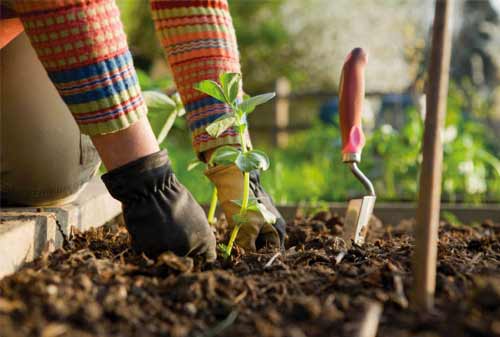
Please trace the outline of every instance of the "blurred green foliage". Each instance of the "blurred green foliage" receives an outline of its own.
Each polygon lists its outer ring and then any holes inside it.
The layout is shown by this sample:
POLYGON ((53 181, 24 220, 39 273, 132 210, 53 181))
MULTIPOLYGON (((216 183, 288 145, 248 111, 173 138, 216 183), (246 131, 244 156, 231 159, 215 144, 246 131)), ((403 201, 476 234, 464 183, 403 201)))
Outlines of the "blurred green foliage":
POLYGON ((174 86, 173 79, 169 76, 162 78, 153 80, 147 73, 140 69, 136 69, 137 74, 140 85, 142 90, 151 90, 162 91, 166 89, 166 88, 170 88, 174 86))
POLYGON ((275 84, 275 79, 281 76, 286 76, 293 84, 298 80, 305 80, 305 74, 298 70, 293 60, 298 57, 290 44, 291 38, 283 24, 283 19, 280 8, 285 2, 284 0, 262 1, 251 1, 229 0, 230 8, 239 48, 242 71, 244 77, 245 89, 251 93, 273 88, 275 84))
POLYGON ((134 56, 134 62, 137 67, 144 70, 149 70, 152 63, 155 58, 164 56, 161 45, 157 37, 152 19, 149 3, 149 1, 137 1, 128 0, 124 1, 116 1, 120 10, 122 22, 123 22, 130 48, 134 56))
MULTIPOLYGON (((402 91, 410 87, 422 92, 429 51, 429 30, 431 23, 429 16, 433 8, 433 2, 413 0, 376 1, 324 0, 309 1, 295 0, 250 1, 246 0, 228 0, 232 19, 237 37, 245 88, 249 93, 271 90, 277 77, 287 77, 295 90, 331 90, 337 87, 337 79, 342 60, 350 48, 360 45, 370 52, 370 65, 367 70, 367 89, 374 91, 402 91), (391 48, 387 48, 386 41, 391 41, 391 48), (378 20, 386 14, 387 20, 378 20), (381 23, 373 26, 373 22, 381 23)), ((474 95, 481 102, 473 102, 469 97, 469 104, 500 104, 500 93, 497 89, 500 82, 499 44, 500 32, 500 17, 493 0, 478 1, 464 0, 457 3, 457 17, 453 45, 451 78, 467 90, 472 85, 475 92, 482 91, 482 96, 474 95)), ((148 1, 117 0, 136 66, 144 71, 156 70, 154 75, 165 72, 164 54, 155 32, 148 1)), ((493 116, 493 111, 499 112, 498 108, 485 110, 485 114, 493 116)))
MULTIPOLYGON (((293 62, 283 62, 283 59, 291 60, 293 52, 290 43, 290 38, 283 24, 283 20, 280 9, 285 0, 261 1, 242 1, 229 0, 230 10, 237 37, 239 50, 241 55, 241 66, 245 81, 246 89, 251 92, 260 91, 264 88, 273 88, 275 79, 279 76, 287 76, 293 83, 297 79, 305 80, 305 74, 297 70, 293 62)), ((155 60, 164 57, 160 43, 156 35, 149 6, 147 1, 117 1, 121 14, 130 47, 134 56, 134 64, 140 69, 149 71, 155 60)))
MULTIPOLYGON (((343 201, 364 192, 362 186, 341 161, 340 130, 335 126, 326 126, 318 122, 311 129, 290 135, 289 148, 282 150, 267 148, 272 164, 270 169, 262 174, 263 184, 279 203, 315 202, 328 201, 343 201)), ((488 135, 488 130, 483 124, 471 118, 463 109, 463 98, 458 90, 452 85, 449 98, 446 125, 443 135, 444 149, 443 176, 443 200, 453 202, 462 202, 475 203, 500 200, 500 154, 495 150, 493 135, 488 135)), ((380 201, 397 200, 416 200, 418 189, 418 176, 421 159, 421 142, 423 130, 423 121, 417 109, 411 108, 406 111, 406 122, 400 130, 396 130, 387 124, 381 126, 368 136, 360 167, 374 183, 380 201)), ((210 184, 199 169, 188 173, 186 169, 194 155, 192 151, 186 143, 180 144, 178 139, 172 139, 168 146, 175 170, 179 178, 193 193, 200 202, 209 202, 211 190, 210 184)))
MULTIPOLYGON (((460 79, 459 85, 451 85, 449 94, 446 127, 443 134, 444 148, 443 179, 443 200, 454 202, 471 202, 500 201, 500 157, 498 141, 482 119, 492 109, 479 94, 470 79, 460 79)), ((340 133, 337 127, 318 123, 310 129, 290 135, 289 148, 282 150, 271 148, 264 149, 271 155, 271 169, 262 175, 263 184, 279 203, 341 201, 363 192, 361 185, 341 161, 340 133)), ((254 92, 271 87, 275 78, 285 76, 295 83, 307 80, 303 72, 298 72, 291 61, 298 57, 290 47, 290 39, 279 10, 285 1, 229 1, 242 57, 242 67, 247 92, 254 92)), ((422 118, 416 109, 410 109, 405 112, 406 123, 398 131, 387 124, 377 127, 374 132, 368 135, 360 167, 373 181, 380 200, 416 200, 418 188, 418 174, 421 161, 420 151, 423 128, 422 118)), ((190 145, 190 138, 183 119, 177 119, 172 133, 161 146, 168 147, 175 171, 180 179, 193 193, 200 202, 209 202, 212 190, 209 181, 203 176, 201 168, 188 173, 187 168, 195 155, 190 145)), ((140 69, 149 69, 150 64, 142 63, 141 58, 150 62, 155 57, 162 57, 147 7, 133 1, 122 1, 121 7, 135 61, 140 69)), ((173 87, 171 77, 153 81, 146 73, 139 70, 138 75, 143 90, 158 90, 173 87)), ((152 118, 153 129, 158 130, 161 118, 152 118)))

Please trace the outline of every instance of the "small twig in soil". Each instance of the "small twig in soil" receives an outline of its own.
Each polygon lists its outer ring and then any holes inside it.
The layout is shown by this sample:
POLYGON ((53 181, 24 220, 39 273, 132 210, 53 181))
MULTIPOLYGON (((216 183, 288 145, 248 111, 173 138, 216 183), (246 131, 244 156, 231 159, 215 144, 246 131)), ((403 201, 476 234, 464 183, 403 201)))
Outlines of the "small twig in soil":
POLYGON ((233 303, 236 304, 243 300, 247 295, 247 290, 244 290, 242 293, 235 297, 233 303))
POLYGON ((121 252, 113 257, 113 260, 117 260, 115 259, 120 258, 131 249, 129 248, 127 248, 121 252))
POLYGON ((381 303, 374 301, 369 301, 366 305, 365 315, 358 331, 357 337, 375 337, 377 333, 380 317, 382 313, 382 307, 381 303))
POLYGON ((220 322, 214 327, 208 331, 203 335, 201 336, 206 337, 214 337, 218 335, 223 331, 232 325, 235 321, 239 313, 237 310, 233 310, 224 320, 220 322))
POLYGON ((405 295, 404 290, 404 288, 402 278, 400 275, 393 275, 393 280, 395 288, 397 300, 401 307, 406 309, 408 306, 408 300, 405 295))
POLYGON ((270 260, 264 265, 264 269, 266 269, 270 267, 271 267, 272 263, 276 260, 275 259, 281 255, 281 252, 277 252, 276 254, 272 256, 270 260))
POLYGON ((346 253, 345 251, 342 251, 336 255, 335 259, 336 265, 340 264, 344 257, 345 257, 346 253))

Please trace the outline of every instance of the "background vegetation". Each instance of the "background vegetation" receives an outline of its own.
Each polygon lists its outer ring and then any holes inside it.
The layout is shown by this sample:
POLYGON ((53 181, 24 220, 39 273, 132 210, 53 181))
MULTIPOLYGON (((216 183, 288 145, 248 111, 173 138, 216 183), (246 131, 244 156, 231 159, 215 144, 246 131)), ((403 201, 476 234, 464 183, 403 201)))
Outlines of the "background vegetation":
MULTIPOLYGON (((380 200, 416 200, 423 120, 416 103, 424 88, 433 1, 347 1, 310 0, 234 1, 230 4, 241 53, 245 90, 250 93, 272 90, 277 77, 287 77, 291 82, 293 92, 321 90, 335 91, 339 72, 344 56, 350 48, 359 45, 368 49, 370 60, 367 76, 367 90, 410 95, 415 103, 391 112, 401 122, 395 123, 378 116, 385 112, 378 108, 374 109, 376 121, 368 134, 361 167, 374 182, 380 200)), ((444 140, 443 199, 452 202, 496 202, 500 201, 500 84, 500 28, 497 1, 467 1, 457 1, 451 83, 444 140)), ((340 201, 362 192, 362 187, 340 160, 340 136, 337 124, 324 124, 319 121, 317 108, 326 100, 322 97, 312 104, 299 101, 292 101, 291 114, 299 119, 306 117, 310 124, 307 129, 291 134, 288 149, 276 149, 262 137, 254 137, 254 142, 271 155, 271 169, 263 174, 263 183, 279 203, 310 201, 340 201)), ((122 13, 143 89, 172 90, 173 84, 153 28, 146 2, 122 1, 122 13)), ((211 187, 200 169, 188 173, 186 168, 194 157, 184 119, 179 119, 163 146, 168 147, 177 175, 202 203, 210 199, 211 187)), ((270 107, 253 113, 251 122, 260 125, 272 115, 270 107)))

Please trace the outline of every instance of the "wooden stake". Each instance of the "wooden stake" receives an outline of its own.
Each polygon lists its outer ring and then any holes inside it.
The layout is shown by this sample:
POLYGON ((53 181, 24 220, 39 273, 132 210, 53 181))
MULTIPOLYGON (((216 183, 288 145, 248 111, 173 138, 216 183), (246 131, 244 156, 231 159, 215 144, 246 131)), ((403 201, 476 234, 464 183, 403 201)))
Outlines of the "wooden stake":
POLYGON ((414 277, 413 306, 418 309, 427 310, 433 308, 435 291, 438 230, 439 221, 442 172, 442 132, 445 118, 448 89, 451 42, 451 16, 453 0, 436 0, 431 52, 428 73, 425 125, 423 140, 423 159, 420 180, 419 194, 415 235, 416 242, 413 265, 414 277))
POLYGON ((290 83, 286 77, 282 77, 277 79, 276 84, 276 94, 274 124, 274 139, 275 145, 279 148, 283 148, 287 147, 288 143, 288 131, 287 131, 289 124, 289 97, 291 88, 290 83))
POLYGON ((377 334, 380 319, 383 309, 381 303, 375 301, 371 301, 366 304, 365 314, 363 320, 360 325, 359 331, 357 332, 356 337, 375 337, 377 334))

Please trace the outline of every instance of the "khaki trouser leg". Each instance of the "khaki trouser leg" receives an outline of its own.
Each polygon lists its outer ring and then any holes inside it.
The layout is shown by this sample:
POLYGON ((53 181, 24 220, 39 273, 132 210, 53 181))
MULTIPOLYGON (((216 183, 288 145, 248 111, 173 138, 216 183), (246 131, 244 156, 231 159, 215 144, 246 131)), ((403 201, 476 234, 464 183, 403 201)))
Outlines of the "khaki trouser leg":
POLYGON ((74 200, 87 182, 93 177, 100 163, 98 155, 88 136, 81 135, 69 111, 49 79, 24 32, 0 51, 1 100, 0 107, 0 148, 0 187, 2 204, 47 205, 61 204, 74 200))

